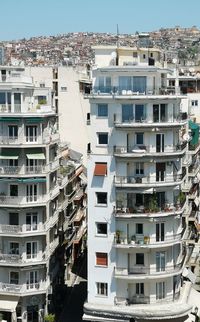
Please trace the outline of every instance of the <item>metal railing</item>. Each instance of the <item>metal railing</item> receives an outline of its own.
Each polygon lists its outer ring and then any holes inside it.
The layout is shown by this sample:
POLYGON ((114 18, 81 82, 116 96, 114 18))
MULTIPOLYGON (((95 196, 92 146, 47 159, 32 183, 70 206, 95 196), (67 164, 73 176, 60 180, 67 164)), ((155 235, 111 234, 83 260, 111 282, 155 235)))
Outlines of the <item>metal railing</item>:
MULTIPOLYGON (((157 119, 154 117, 152 117, 152 119, 147 118, 145 115, 140 117, 140 119, 138 119, 133 116, 131 116, 127 118, 123 117, 122 114, 114 114, 114 124, 119 125, 117 124, 121 125, 125 124, 125 125, 129 124, 130 125, 143 125, 141 124, 150 125, 155 125, 155 123, 157 124, 156 126, 162 125, 162 123, 172 123, 176 122, 180 123, 183 122, 182 115, 183 114, 175 115, 170 115, 157 119)), ((185 122, 187 121, 185 120, 184 120, 185 122)))
MULTIPOLYGON (((151 303, 151 299, 150 296, 148 296, 141 294, 136 294, 132 296, 127 298, 125 297, 118 297, 116 296, 114 300, 115 305, 123 305, 142 304, 149 304, 151 303)), ((177 292, 172 294, 170 294, 164 295, 164 297, 157 295, 156 299, 152 298, 152 303, 172 302, 177 301, 178 301, 180 296, 180 291, 177 292)))
POLYGON ((121 276, 140 275, 159 275, 166 274, 170 273, 177 272, 182 268, 183 262, 182 260, 180 263, 172 265, 168 265, 156 267, 157 266, 149 267, 141 265, 137 265, 127 268, 129 267, 115 267, 114 272, 116 277, 117 276, 121 276))
POLYGON ((0 282, 0 293, 14 293, 18 294, 29 293, 40 291, 45 291, 46 289, 47 284, 46 281, 41 281, 41 282, 22 284, 13 284, 0 282))
POLYGON ((20 205, 30 203, 45 203, 47 200, 47 195, 24 196, 9 196, 1 194, 0 195, 0 203, 4 205, 6 204, 13 205, 20 205))
POLYGON ((174 174, 172 175, 164 173, 160 174, 160 173, 156 176, 149 176, 151 175, 145 176, 136 176, 138 175, 132 176, 114 176, 114 183, 117 184, 123 185, 124 184, 144 184, 153 183, 157 184, 168 183, 172 183, 182 181, 186 174, 186 171, 184 171, 180 174, 174 174))
POLYGON ((16 234, 21 233, 40 232, 45 230, 45 225, 41 223, 37 224, 29 224, 31 225, 26 224, 22 225, 0 225, 0 233, 16 234))
POLYGON ((155 153, 172 153, 181 151, 186 148, 187 142, 183 142, 185 143, 181 143, 174 145, 168 145, 163 148, 165 149, 151 145, 143 145, 125 146, 113 146, 113 150, 114 154, 125 154, 129 153, 136 154, 155 153))
POLYGON ((156 88, 156 89, 152 87, 150 88, 139 89, 129 88, 131 87, 111 86, 94 86, 92 89, 92 94, 103 95, 121 95, 125 96, 146 95, 171 95, 176 93, 170 89, 166 88, 168 87, 156 88))

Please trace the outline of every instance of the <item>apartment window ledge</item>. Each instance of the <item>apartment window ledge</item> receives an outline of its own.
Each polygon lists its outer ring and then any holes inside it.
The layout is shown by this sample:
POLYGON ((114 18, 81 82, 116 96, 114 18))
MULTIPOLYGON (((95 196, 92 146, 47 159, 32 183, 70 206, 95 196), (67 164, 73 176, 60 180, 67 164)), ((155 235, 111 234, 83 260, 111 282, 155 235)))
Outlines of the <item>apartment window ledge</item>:
POLYGON ((109 145, 107 144, 97 144, 96 147, 107 147, 109 145))
POLYGON ((108 268, 108 265, 99 265, 95 264, 95 267, 97 267, 100 268, 98 267, 103 268, 108 268))
POLYGON ((107 295, 102 295, 96 294, 95 297, 100 298, 107 298, 109 296, 107 295))
POLYGON ((103 238, 101 237, 106 238, 108 237, 108 234, 95 234, 95 237, 98 237, 103 238))
POLYGON ((105 204, 96 204, 95 207, 107 207, 109 205, 105 204))

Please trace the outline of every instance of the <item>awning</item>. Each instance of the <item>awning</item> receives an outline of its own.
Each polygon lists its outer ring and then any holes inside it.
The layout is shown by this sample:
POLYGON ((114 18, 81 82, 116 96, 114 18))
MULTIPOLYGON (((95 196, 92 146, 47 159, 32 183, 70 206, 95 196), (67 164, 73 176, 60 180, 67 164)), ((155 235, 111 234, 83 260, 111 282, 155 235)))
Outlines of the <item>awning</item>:
POLYGON ((10 312, 15 312, 17 304, 18 304, 18 299, 14 299, 11 297, 10 296, 8 300, 0 300, 0 309, 1 311, 10 312))
POLYGON ((39 123, 45 120, 44 119, 44 118, 39 117, 37 118, 27 118, 25 119, 26 123, 39 123))
POLYGON ((2 149, 0 153, 0 159, 15 159, 17 160, 19 156, 17 152, 17 151, 14 150, 2 149))
POLYGON ((190 269, 185 267, 183 271, 182 275, 187 278, 194 284, 196 280, 196 276, 190 269))
POLYGON ((17 122, 21 120, 19 118, 9 117, 0 117, 0 122, 17 122))
POLYGON ((95 163, 94 176, 106 176, 107 174, 107 163, 95 163))
POLYGON ((26 155, 29 160, 34 160, 32 159, 37 160, 45 160, 45 157, 44 153, 28 154, 30 153, 26 154, 26 155))
POLYGON ((45 160, 45 155, 42 151, 42 149, 29 149, 27 150, 26 151, 26 155, 28 159, 33 160, 45 160))
POLYGON ((189 121, 189 128, 191 129, 192 139, 190 142, 191 145, 194 145, 198 143, 199 139, 199 125, 195 123, 190 120, 189 121))
POLYGON ((22 183, 41 183, 46 182, 46 178, 21 178, 16 180, 19 182, 22 183))

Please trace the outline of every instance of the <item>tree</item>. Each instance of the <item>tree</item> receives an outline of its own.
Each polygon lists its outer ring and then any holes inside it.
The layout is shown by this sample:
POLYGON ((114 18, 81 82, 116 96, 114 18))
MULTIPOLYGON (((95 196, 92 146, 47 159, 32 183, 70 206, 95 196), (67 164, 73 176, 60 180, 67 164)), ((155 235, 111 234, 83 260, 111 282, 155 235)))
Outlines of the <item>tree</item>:
POLYGON ((45 316, 44 319, 45 322, 55 322, 55 315, 53 314, 49 314, 45 316))

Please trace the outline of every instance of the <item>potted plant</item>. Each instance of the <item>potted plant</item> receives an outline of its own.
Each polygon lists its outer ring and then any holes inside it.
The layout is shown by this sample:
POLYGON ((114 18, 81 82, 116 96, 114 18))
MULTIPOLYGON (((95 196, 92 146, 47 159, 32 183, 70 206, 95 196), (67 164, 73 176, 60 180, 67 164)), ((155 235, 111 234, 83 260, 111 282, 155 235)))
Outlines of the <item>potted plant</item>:
POLYGON ((144 244, 149 244, 150 238, 149 236, 144 236, 144 244))
POLYGON ((177 199, 177 203, 178 205, 182 205, 185 200, 185 194, 181 191, 180 191, 177 199))
POLYGON ((120 244, 121 242, 121 231, 120 230, 116 230, 116 243, 120 244))
POLYGON ((45 322, 55 322, 55 315, 53 314, 49 314, 45 316, 44 319, 45 322))
POLYGON ((152 213, 158 212, 159 208, 158 209, 156 194, 153 194, 152 199, 151 197, 149 205, 150 211, 150 212, 154 212, 152 213))

